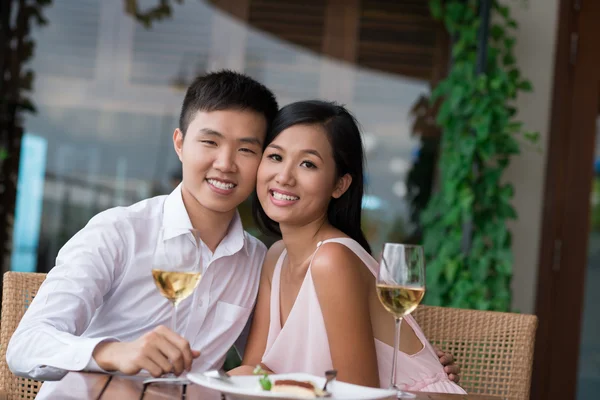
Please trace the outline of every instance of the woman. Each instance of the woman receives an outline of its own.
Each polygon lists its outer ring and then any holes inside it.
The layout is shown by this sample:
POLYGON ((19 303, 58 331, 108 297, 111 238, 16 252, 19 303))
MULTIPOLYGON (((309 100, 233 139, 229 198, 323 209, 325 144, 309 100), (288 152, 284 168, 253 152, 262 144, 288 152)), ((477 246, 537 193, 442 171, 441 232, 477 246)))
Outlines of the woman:
MULTIPOLYGON (((304 372, 321 375, 328 369, 337 368, 339 380, 367 386, 388 387, 393 351, 394 318, 380 305, 375 289, 375 276, 379 264, 370 256, 370 248, 360 228, 363 190, 363 149, 359 130, 354 119, 346 109, 336 104, 318 101, 292 103, 280 110, 266 139, 266 148, 258 171, 256 196, 260 203, 255 202, 255 216, 264 230, 283 237, 271 247, 265 260, 253 323, 242 365, 231 374, 247 374, 258 364, 275 373, 304 372)), ((449 380, 435 352, 414 320, 409 315, 401 327, 400 351, 397 367, 397 381, 402 389, 457 393, 465 393, 460 387, 449 380)))

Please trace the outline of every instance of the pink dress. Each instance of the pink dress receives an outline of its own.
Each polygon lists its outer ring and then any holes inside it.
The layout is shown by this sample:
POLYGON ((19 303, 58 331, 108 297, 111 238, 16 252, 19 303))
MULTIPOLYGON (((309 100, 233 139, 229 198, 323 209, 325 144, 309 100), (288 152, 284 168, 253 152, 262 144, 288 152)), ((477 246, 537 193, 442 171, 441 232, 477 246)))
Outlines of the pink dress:
MULTIPOLYGON (((281 327, 279 302, 281 267, 287 251, 285 249, 279 258, 274 270, 271 290, 270 313, 270 324, 266 348, 262 361, 268 368, 277 373, 304 372, 319 376, 323 375, 325 371, 333 368, 325 324, 311 274, 310 265, 285 325, 281 327)), ((412 328, 424 346, 418 353, 410 356, 400 351, 397 358, 397 384, 402 390, 423 391, 462 394, 466 393, 461 387, 450 381, 432 347, 413 318, 409 315, 404 319, 412 328)), ((389 385, 393 352, 393 347, 375 339, 381 388, 387 388, 389 385)), ((341 244, 349 248, 361 259, 375 276, 379 268, 378 262, 355 241, 348 238, 335 238, 318 243, 316 252, 323 243, 332 242, 341 244)))

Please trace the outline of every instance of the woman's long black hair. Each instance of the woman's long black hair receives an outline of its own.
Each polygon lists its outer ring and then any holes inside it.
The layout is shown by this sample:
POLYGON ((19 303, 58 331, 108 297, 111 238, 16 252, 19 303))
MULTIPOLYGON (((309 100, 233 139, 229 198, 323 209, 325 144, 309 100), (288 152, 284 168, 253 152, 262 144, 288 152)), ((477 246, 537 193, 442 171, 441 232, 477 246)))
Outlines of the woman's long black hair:
MULTIPOLYGON (((315 100, 292 103, 282 108, 276 116, 268 133, 264 144, 265 148, 282 132, 288 128, 297 125, 321 125, 327 133, 328 139, 331 145, 336 166, 337 179, 349 173, 353 180, 347 191, 339 199, 332 198, 328 207, 327 215, 329 223, 356 241, 367 251, 371 253, 370 247, 361 229, 361 214, 364 189, 363 177, 364 161, 363 145, 357 121, 346 108, 335 103, 315 100)), ((266 234, 281 236, 279 224, 268 217, 261 205, 255 192, 253 196, 252 212, 255 220, 262 231, 266 234)))

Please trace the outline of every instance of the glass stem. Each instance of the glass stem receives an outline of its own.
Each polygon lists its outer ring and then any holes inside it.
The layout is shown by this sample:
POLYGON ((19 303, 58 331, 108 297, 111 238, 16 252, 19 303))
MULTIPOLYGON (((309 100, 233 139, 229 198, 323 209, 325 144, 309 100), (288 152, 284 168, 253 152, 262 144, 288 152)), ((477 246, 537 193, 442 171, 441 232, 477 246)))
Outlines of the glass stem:
POLYGON ((177 304, 175 303, 173 303, 172 311, 171 324, 171 330, 176 333, 177 333, 177 304))
POLYGON ((395 317, 395 326, 394 347, 391 376, 390 381, 390 389, 396 389, 396 373, 397 355, 399 351, 400 335, 400 328, 402 320, 402 317, 395 317))

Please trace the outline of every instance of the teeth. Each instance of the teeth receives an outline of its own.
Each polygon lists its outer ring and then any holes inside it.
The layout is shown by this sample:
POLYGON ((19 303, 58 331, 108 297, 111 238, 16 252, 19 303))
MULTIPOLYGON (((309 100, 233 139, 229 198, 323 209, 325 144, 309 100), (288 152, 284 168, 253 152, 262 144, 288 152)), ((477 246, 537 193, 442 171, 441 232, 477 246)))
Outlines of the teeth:
POLYGON ((218 188, 226 190, 231 189, 236 186, 232 183, 225 183, 212 179, 208 179, 208 182, 212 185, 218 188))
POLYGON ((290 196, 279 193, 280 192, 272 191, 274 199, 292 201, 299 200, 299 197, 294 196, 290 196))

